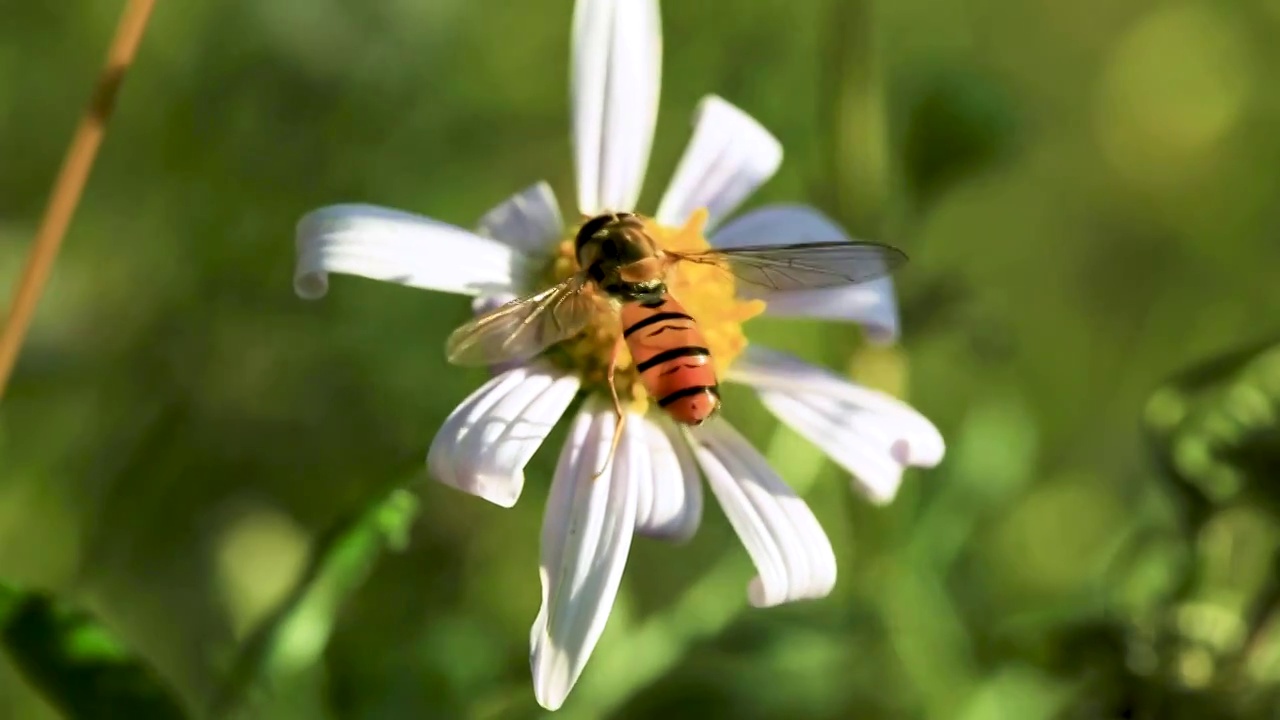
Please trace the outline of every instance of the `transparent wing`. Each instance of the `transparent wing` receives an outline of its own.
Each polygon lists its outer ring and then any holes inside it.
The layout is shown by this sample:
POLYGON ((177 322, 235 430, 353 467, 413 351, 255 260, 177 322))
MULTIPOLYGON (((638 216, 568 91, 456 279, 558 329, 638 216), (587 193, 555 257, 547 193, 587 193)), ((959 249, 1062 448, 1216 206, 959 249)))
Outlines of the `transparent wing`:
POLYGON ((450 363, 467 366, 482 366, 527 359, 555 344, 581 332, 591 320, 595 306, 594 297, 585 291, 585 278, 579 274, 547 290, 514 300, 472 320, 456 329, 446 341, 446 354, 450 363))
POLYGON ((675 260, 717 265, 734 274, 739 280, 776 291, 790 291, 861 283, 887 275, 907 260, 906 254, 894 247, 875 243, 838 241, 830 242, 749 246, 692 253, 666 253, 675 260))

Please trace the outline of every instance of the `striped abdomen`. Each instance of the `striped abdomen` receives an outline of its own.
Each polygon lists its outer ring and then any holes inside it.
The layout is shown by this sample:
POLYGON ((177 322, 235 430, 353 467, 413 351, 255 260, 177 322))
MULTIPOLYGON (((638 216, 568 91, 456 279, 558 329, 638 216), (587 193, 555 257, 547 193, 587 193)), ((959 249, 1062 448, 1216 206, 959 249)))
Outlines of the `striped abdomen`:
POLYGON ((621 317, 624 336, 642 383, 652 398, 676 421, 689 425, 699 425, 717 410, 720 403, 717 379, 706 342, 696 323, 671 295, 662 295, 661 302, 645 304, 636 301, 622 305, 621 317))

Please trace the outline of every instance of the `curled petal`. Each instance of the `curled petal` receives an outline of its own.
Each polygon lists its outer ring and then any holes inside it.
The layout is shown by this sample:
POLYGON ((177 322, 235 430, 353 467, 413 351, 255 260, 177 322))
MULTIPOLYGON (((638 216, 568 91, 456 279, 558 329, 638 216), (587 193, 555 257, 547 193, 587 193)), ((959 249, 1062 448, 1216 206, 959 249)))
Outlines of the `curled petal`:
POLYGON ((318 209, 304 216, 297 225, 297 258, 294 280, 295 292, 304 299, 318 299, 327 293, 329 273, 349 274, 432 290, 473 295, 488 291, 510 289, 514 275, 520 271, 523 259, 507 245, 448 224, 402 211, 370 205, 335 205, 318 209))
POLYGON ((760 574, 749 584, 748 597, 753 606, 764 607, 797 600, 821 598, 829 594, 836 581, 836 560, 827 536, 806 504, 777 475, 754 447, 725 422, 714 420, 690 431, 695 454, 704 471, 709 485, 760 574))
MULTIPOLYGON (((868 339, 878 343, 895 342, 899 334, 899 320, 898 307, 892 279, 887 276, 858 285, 787 292, 760 292, 756 294, 767 302, 766 313, 774 316, 814 318, 854 322, 864 326, 868 339)), ((771 205, 749 212, 726 224, 710 238, 711 245, 720 249, 768 244, 849 241, 849 237, 837 224, 814 208, 798 205, 771 205)), ((745 295, 753 290, 740 284, 739 289, 745 295)))
POLYGON ((530 257, 545 255, 554 249, 554 245, 564 232, 563 222, 555 194, 548 183, 541 181, 517 193, 486 213, 479 223, 479 233, 509 245, 515 250, 530 257))
POLYGON ((818 447, 834 461, 853 475, 855 487, 875 502, 887 503, 896 495, 903 472, 907 466, 932 467, 941 461, 946 448, 942 436, 931 422, 909 405, 887 394, 860 386, 833 373, 782 353, 753 346, 735 364, 725 379, 750 385, 759 392, 763 402, 778 418, 818 447))
POLYGON ((681 227, 695 209, 708 209, 707 229, 713 228, 776 172, 782 160, 783 150, 778 140, 748 114, 714 94, 702 100, 696 113, 694 133, 655 215, 658 222, 681 227))
POLYGON ((572 401, 579 386, 579 379, 535 366, 527 366, 508 370, 492 379, 469 397, 447 418, 433 440, 427 457, 428 467, 435 478, 441 482, 504 507, 511 507, 517 500, 525 483, 523 469, 572 401))
POLYGON ((661 418, 647 419, 641 416, 633 416, 628 423, 628 432, 634 431, 641 436, 639 441, 647 446, 647 452, 639 455, 642 460, 634 470, 633 478, 637 487, 637 533, 646 536, 681 543, 692 537, 700 523, 703 503, 701 482, 695 462, 685 442, 669 421, 661 418))
POLYGON ((625 433, 615 457, 600 478, 594 478, 608 457, 615 421, 612 410, 593 400, 577 415, 557 466, 543 521, 540 574, 543 601, 531 631, 531 667, 536 698, 543 707, 552 710, 559 708, 580 675, 605 626, 617 594, 634 533, 636 514, 636 495, 630 472, 646 449, 639 432, 625 433))
POLYGON ((606 210, 632 210, 637 202, 646 170, 656 122, 660 90, 662 42, 657 0, 578 0, 574 14, 571 67, 572 117, 579 209, 590 216, 606 210))

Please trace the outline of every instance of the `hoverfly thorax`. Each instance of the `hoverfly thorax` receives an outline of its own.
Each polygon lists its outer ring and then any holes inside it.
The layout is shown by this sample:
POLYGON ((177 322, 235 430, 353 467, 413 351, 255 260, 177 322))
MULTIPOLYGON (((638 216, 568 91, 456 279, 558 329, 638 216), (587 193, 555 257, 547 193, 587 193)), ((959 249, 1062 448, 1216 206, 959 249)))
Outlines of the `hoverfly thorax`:
POLYGON ((660 253, 654 241, 647 233, 641 218, 633 213, 607 213, 587 220, 579 231, 575 239, 575 252, 580 266, 589 278, 608 295, 625 302, 658 302, 666 293, 660 253))

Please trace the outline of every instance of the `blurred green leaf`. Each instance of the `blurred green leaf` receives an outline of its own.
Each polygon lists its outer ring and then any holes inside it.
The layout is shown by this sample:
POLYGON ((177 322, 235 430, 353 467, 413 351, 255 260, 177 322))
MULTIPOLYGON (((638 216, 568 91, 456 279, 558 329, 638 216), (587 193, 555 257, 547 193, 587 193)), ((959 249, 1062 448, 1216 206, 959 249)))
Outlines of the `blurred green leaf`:
POLYGON ((955 183, 986 168, 990 164, 1003 157, 1012 149, 1018 128, 1018 121, 1013 100, 993 79, 969 68, 949 67, 924 72, 914 83, 905 83, 900 148, 907 187, 918 207, 927 207, 955 183))
POLYGON ((292 592, 243 645, 222 687, 214 698, 211 711, 215 717, 227 716, 266 699, 276 690, 316 665, 327 644, 342 603, 360 586, 384 551, 404 549, 419 504, 412 493, 402 488, 396 488, 369 504, 359 515, 337 525, 321 539, 307 569, 292 592))
POLYGON ((958 716, 962 720, 1003 720, 1007 718, 1018 718, 1022 720, 1051 720, 1057 716, 1066 702, 1071 698, 1074 689, 1066 683, 1056 682, 1052 679, 1029 669, 1012 665, 1007 669, 997 673, 983 684, 967 701, 958 716))
POLYGON ((1168 474, 1212 504, 1227 504, 1245 495, 1265 501, 1275 509, 1280 508, 1280 497, 1273 482, 1280 470, 1280 344, 1273 340, 1227 353, 1204 362, 1176 376, 1154 392, 1146 404, 1145 429, 1158 461, 1168 474))
POLYGON ((821 182, 814 183, 813 194, 850 232, 860 236, 877 236, 884 231, 892 180, 889 164, 887 122, 877 30, 873 17, 874 4, 868 0, 839 0, 829 3, 826 15, 823 80, 828 96, 821 106, 825 126, 823 135, 827 148, 821 182))
POLYGON ((160 720, 186 717, 182 707, 165 684, 144 661, 133 654, 106 628, 85 612, 72 608, 43 593, 26 591, 0 584, 0 623, 4 649, 29 682, 68 718, 142 718, 160 720))
POLYGON ((1247 702, 1257 702, 1264 699, 1270 701, 1269 706, 1274 706, 1276 701, 1280 696, 1280 613, 1273 609, 1271 613, 1263 618, 1247 643, 1243 659, 1242 672, 1252 693, 1247 702))
POLYGON ((1130 652, 1153 658, 1147 675, 1175 692, 1193 694, 1198 703, 1251 717, 1280 693, 1280 678, 1274 670, 1280 641, 1274 630, 1280 590, 1275 574, 1280 541, 1277 519, 1280 502, 1275 486, 1280 457, 1280 344, 1271 340, 1214 356, 1176 375, 1153 393, 1145 405, 1144 428, 1156 460, 1174 486, 1193 500, 1186 520, 1196 559, 1174 596, 1144 631, 1131 638, 1130 652))

